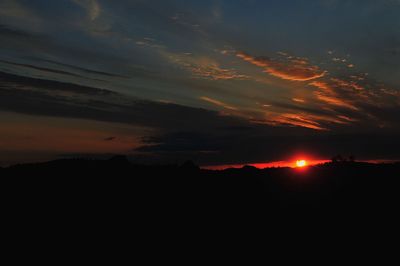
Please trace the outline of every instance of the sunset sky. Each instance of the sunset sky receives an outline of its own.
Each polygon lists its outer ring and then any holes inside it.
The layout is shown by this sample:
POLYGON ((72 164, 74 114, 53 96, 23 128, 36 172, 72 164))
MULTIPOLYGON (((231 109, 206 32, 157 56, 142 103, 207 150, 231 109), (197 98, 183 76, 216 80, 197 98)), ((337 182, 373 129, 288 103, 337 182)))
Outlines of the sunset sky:
POLYGON ((294 159, 299 155, 315 160, 326 160, 337 154, 352 155, 364 160, 400 159, 400 0, 394 0, 181 0, 0 0, 0 165, 74 157, 105 157, 115 154, 128 154, 133 161, 148 163, 174 163, 189 159, 203 165, 217 165, 276 162, 294 159))

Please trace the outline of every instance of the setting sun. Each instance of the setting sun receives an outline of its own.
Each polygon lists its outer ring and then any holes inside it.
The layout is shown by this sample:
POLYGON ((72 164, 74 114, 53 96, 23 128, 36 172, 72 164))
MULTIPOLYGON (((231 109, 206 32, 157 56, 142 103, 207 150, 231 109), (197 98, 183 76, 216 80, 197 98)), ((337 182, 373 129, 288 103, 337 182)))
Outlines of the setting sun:
POLYGON ((308 166, 307 165, 307 161, 305 160, 297 160, 296 162, 296 166, 301 168, 302 167, 308 166))

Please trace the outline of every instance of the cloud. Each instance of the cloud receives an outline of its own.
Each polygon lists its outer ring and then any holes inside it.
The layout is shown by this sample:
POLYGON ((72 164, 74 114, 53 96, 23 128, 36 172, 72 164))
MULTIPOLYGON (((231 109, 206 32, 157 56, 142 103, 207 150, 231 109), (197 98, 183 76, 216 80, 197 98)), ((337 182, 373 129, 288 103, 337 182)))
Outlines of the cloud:
MULTIPOLYGON (((81 86, 74 84, 18 76, 0 72, 0 110, 38 116, 72 118, 108 122, 146 128, 147 132, 141 134, 144 138, 142 143, 136 143, 131 149, 138 159, 152 158, 154 162, 192 159, 205 165, 212 164, 265 162, 270 160, 285 159, 299 149, 303 151, 313 150, 329 156, 343 152, 339 149, 346 145, 346 153, 350 148, 354 154, 365 154, 366 142, 371 153, 378 151, 386 152, 384 148, 391 147, 398 137, 364 138, 359 134, 345 138, 338 135, 324 135, 331 124, 343 124, 353 122, 352 116, 331 117, 327 115, 308 114, 304 112, 276 114, 267 117, 267 122, 260 123, 233 116, 222 116, 218 112, 172 104, 161 103, 141 100, 106 90, 81 86), (287 125, 293 126, 288 130, 287 125)), ((111 148, 114 141, 106 141, 113 136, 119 136, 111 131, 98 136, 97 141, 107 143, 111 148)), ((381 118, 391 114, 393 119, 398 119, 399 109, 379 110, 381 118)), ((226 104, 208 97, 215 104, 226 104)), ((123 148, 128 144, 121 142, 123 148)), ((397 140, 394 145, 400 146, 397 140)))
POLYGON ((0 58, 0 63, 27 68, 42 71, 57 74, 65 75, 73 77, 83 78, 87 78, 80 75, 73 73, 61 70, 53 69, 42 67, 26 64, 11 62, 5 60, 1 60, 0 58))
POLYGON ((33 32, 17 27, 8 26, 0 24, 0 36, 1 40, 0 44, 0 48, 11 52, 8 54, 23 58, 36 59, 43 60, 50 59, 51 61, 74 62, 79 62, 83 65, 100 66, 103 68, 118 64, 119 68, 125 67, 129 69, 127 57, 120 56, 106 52, 104 50, 106 46, 99 44, 95 47, 88 45, 77 46, 72 44, 67 44, 63 41, 57 38, 53 38, 49 35, 33 32))
POLYGON ((2 0, 0 3, 0 22, 4 17, 7 24, 15 25, 19 25, 22 19, 30 26, 35 26, 39 25, 43 22, 42 19, 29 9, 27 5, 21 4, 20 1, 12 0, 2 0))
POLYGON ((304 99, 298 98, 292 98, 292 101, 299 103, 305 103, 306 101, 304 99))
POLYGON ((237 79, 241 80, 249 78, 245 75, 239 74, 234 70, 221 68, 217 63, 209 63, 204 64, 200 62, 197 64, 193 64, 188 66, 188 67, 192 72, 195 76, 201 77, 206 79, 217 80, 232 80, 237 79))
POLYGON ((316 91, 314 94, 319 100, 331 105, 347 108, 354 110, 358 110, 358 108, 351 104, 339 98, 332 95, 327 94, 326 92, 316 91))
MULTIPOLYGON (((355 91, 362 91, 366 89, 361 85, 354 81, 347 81, 340 79, 336 78, 332 78, 330 79, 331 83, 331 86, 338 88, 347 89, 355 91)), ((355 77, 357 79, 358 79, 356 75, 355 77)), ((353 77, 350 78, 354 78, 354 75, 353 77)))
POLYGON ((240 58, 252 64, 263 68, 265 72, 271 75, 285 80, 296 81, 308 81, 320 78, 325 76, 326 72, 327 71, 323 71, 317 66, 310 65, 307 59, 293 58, 282 62, 265 57, 255 57, 243 52, 239 52, 235 55, 240 58))
MULTIPOLYGON (((329 49, 346 50, 355 55, 354 62, 346 57, 346 62, 340 61, 340 72, 350 71, 348 66, 353 63, 360 69, 374 73, 374 67, 382 65, 379 60, 369 60, 387 45, 387 38, 370 38, 373 42, 384 43, 364 58, 361 50, 358 55, 348 40, 353 40, 359 50, 359 43, 364 43, 367 48, 371 42, 361 42, 362 30, 352 39, 346 34, 326 34, 322 32, 310 32, 308 37, 320 39, 313 41, 300 32, 274 38, 275 29, 265 35, 257 31, 245 31, 258 20, 242 22, 232 10, 224 9, 224 20, 209 21, 207 4, 201 6, 190 3, 184 5, 179 1, 99 1, 82 0, 46 1, 0 0, 0 22, 7 25, 0 28, 2 57, 11 62, 23 62, 15 72, 26 74, 32 72, 27 67, 41 71, 49 77, 60 77, 46 72, 71 76, 62 79, 67 80, 74 75, 101 77, 109 82, 100 85, 155 100, 164 99, 164 103, 140 100, 124 95, 69 83, 57 83, 40 79, 2 75, 0 109, 35 115, 67 117, 106 121, 117 123, 144 125, 156 129, 155 136, 163 136, 165 132, 169 133, 169 138, 160 138, 160 151, 163 144, 177 142, 182 135, 170 133, 176 131, 189 131, 197 133, 193 139, 201 144, 191 150, 229 150, 229 146, 248 137, 259 143, 275 143, 277 138, 268 139, 264 136, 276 127, 295 132, 305 127, 321 133, 331 129, 334 133, 342 124, 348 130, 361 131, 365 128, 374 130, 375 125, 398 127, 399 97, 395 90, 372 87, 365 81, 337 75, 336 79, 331 79, 339 66, 331 61, 333 54, 325 65, 318 65, 311 60, 295 57, 283 52, 267 58, 234 51, 228 44, 250 51, 246 47, 251 43, 252 49, 295 50, 305 54, 315 54, 312 58, 317 59, 319 52, 329 49), (220 136, 215 128, 221 127, 228 128, 253 127, 257 120, 261 121, 254 130, 248 130, 243 138, 232 138, 238 131, 232 130, 220 136), (221 116, 219 112, 173 104, 172 101, 224 111, 243 118, 221 116), (210 148, 206 146, 206 142, 219 142, 223 139, 229 140, 224 147, 217 144, 210 148), (32 25, 32 15, 37 15, 44 25, 32 25), (34 54, 43 61, 24 60, 34 54), (270 74, 258 73, 254 79, 247 76, 263 70, 270 74), (199 134, 211 134, 204 142, 199 134), (131 80, 114 79, 127 75, 131 80), (87 29, 98 30, 95 35, 87 29), (276 112, 269 117, 266 112, 276 112), (237 23, 237 27, 232 27, 232 22, 237 23), (267 42, 266 35, 273 42, 267 42), (270 125, 260 124, 267 121, 270 125), (6 2, 9 8, 3 8, 6 2), (295 81, 290 83, 280 80, 295 81)), ((381 33, 390 37, 394 31, 390 29, 381 33)), ((342 32, 341 26, 353 26, 343 22, 336 32, 342 32)), ((119 136, 111 132, 103 137, 119 136)), ((380 26, 371 32, 382 32, 380 26)), ((339 52, 335 53, 335 58, 342 58, 339 52)), ((388 68, 384 66, 380 71, 387 72, 388 68)), ((215 18, 219 17, 219 12, 213 12, 215 18)), ((397 44, 389 39, 390 46, 397 44)))
POLYGON ((305 114, 299 114, 283 113, 285 114, 280 114, 274 117, 272 117, 268 118, 267 123, 267 124, 276 125, 285 125, 298 126, 312 129, 317 130, 326 130, 326 128, 322 127, 320 123, 316 121, 314 116, 309 115, 305 114))
POLYGON ((248 79, 248 76, 241 74, 239 74, 237 70, 225 68, 221 67, 217 61, 206 56, 193 56, 190 54, 180 54, 163 51, 162 55, 163 54, 167 59, 176 64, 191 72, 194 76, 205 79, 214 80, 243 80, 248 79))
POLYGON ((4 37, 11 37, 22 38, 30 38, 34 37, 34 35, 25 31, 14 28, 12 28, 8 26, 2 25, 0 23, 0 35, 2 35, 4 37))
POLYGON ((87 10, 90 20, 93 21, 97 19, 100 15, 101 11, 101 8, 97 0, 71 0, 75 3, 83 8, 87 10))
POLYGON ((347 108, 354 110, 358 110, 358 108, 351 104, 337 97, 328 95, 325 92, 317 91, 316 90, 315 95, 319 100, 331 105, 347 108))
POLYGON ((356 122, 357 120, 344 115, 319 114, 315 114, 303 112, 299 112, 297 113, 283 113, 279 114, 269 115, 266 123, 273 125, 286 125, 303 127, 318 130, 330 131, 330 127, 334 124, 339 125, 346 125, 352 122, 356 122))
POLYGON ((0 110, 27 114, 88 119, 99 121, 129 124, 136 124, 161 130, 183 129, 192 130, 203 130, 207 128, 216 128, 222 126, 245 126, 248 122, 240 118, 221 116, 218 112, 172 104, 142 100, 107 90, 56 81, 26 77, 0 72, 0 110))
POLYGON ((30 95, 29 91, 35 92, 33 91, 39 92, 42 96, 46 97, 46 95, 53 94, 57 92, 64 94, 66 93, 71 94, 78 94, 85 95, 89 97, 98 96, 113 96, 117 95, 116 93, 108 90, 95 88, 91 87, 68 83, 42 79, 34 78, 11 74, 10 73, 0 72, 0 88, 5 92, 10 92, 9 97, 10 102, 7 103, 7 106, 13 104, 12 97, 12 93, 15 93, 16 96, 22 97, 25 92, 28 99, 30 95))
POLYGON ((59 62, 54 60, 50 60, 32 57, 29 57, 29 59, 31 59, 35 61, 38 61, 48 63, 59 66, 64 67, 82 72, 89 74, 98 75, 108 77, 127 78, 129 78, 125 76, 116 74, 108 72, 96 70, 91 69, 77 66, 69 64, 59 62))
POLYGON ((309 84, 310 85, 316 87, 320 89, 319 91, 315 91, 314 94, 318 100, 330 105, 342 107, 347 108, 354 110, 358 110, 358 108, 356 107, 351 103, 343 99, 341 99, 335 91, 335 87, 333 87, 330 83, 322 81, 315 81, 309 84))
POLYGON ((348 77, 322 79, 308 84, 319 89, 313 92, 317 100, 326 105, 327 109, 335 113, 339 119, 353 125, 354 127, 361 126, 371 129, 374 128, 390 128, 394 131, 399 125, 394 116, 398 116, 400 109, 400 95, 397 90, 389 88, 383 84, 375 81, 371 79, 367 79, 365 75, 352 75, 348 77))
POLYGON ((171 52, 166 46, 159 43, 154 39, 145 37, 134 43, 141 47, 150 48, 156 51, 160 55, 165 58, 168 62, 172 63, 187 71, 191 72, 193 76, 204 79, 213 80, 244 80, 249 78, 248 76, 238 73, 238 71, 234 69, 226 68, 222 67, 216 60, 207 56, 196 56, 189 52, 185 52, 181 53, 177 52, 171 52))
POLYGON ((218 106, 222 107, 226 109, 237 111, 239 109, 237 108, 232 106, 218 100, 211 98, 203 96, 204 97, 200 97, 200 99, 207 102, 215 105, 218 106))
POLYGON ((315 95, 319 100, 331 105, 357 110, 360 109, 356 106, 360 104, 360 101, 366 102, 370 102, 374 98, 374 102, 380 101, 381 96, 378 94, 382 94, 380 91, 372 92, 381 86, 370 82, 366 80, 364 76, 353 75, 347 78, 333 78, 311 82, 309 85, 313 86, 318 88, 320 90, 314 92, 315 95))

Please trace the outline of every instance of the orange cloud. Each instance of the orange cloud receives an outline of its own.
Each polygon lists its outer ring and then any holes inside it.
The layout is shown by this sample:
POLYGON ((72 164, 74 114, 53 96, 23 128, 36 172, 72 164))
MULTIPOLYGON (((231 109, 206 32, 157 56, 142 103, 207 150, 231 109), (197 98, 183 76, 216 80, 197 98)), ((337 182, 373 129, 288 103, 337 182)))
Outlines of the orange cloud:
POLYGON ((201 78, 213 80, 241 80, 248 79, 247 75, 239 74, 235 69, 229 69, 221 67, 219 63, 212 59, 208 57, 197 57, 190 54, 179 54, 167 52, 163 51, 164 55, 172 62, 179 65, 185 69, 191 72, 195 76, 201 78))
POLYGON ((245 79, 248 77, 247 76, 239 74, 236 73, 236 71, 229 69, 224 69, 220 67, 219 66, 219 65, 215 63, 214 63, 209 64, 187 65, 187 66, 192 72, 196 76, 208 79, 217 80, 224 80, 241 79, 245 79))
MULTIPOLYGON (((192 73, 194 77, 212 80, 242 80, 249 79, 249 77, 245 75, 241 74, 236 70, 231 68, 226 68, 220 65, 220 63, 214 59, 207 56, 195 56, 193 53, 187 52, 180 53, 168 51, 167 47, 158 43, 155 39, 149 38, 143 38, 135 42, 138 46, 146 48, 152 48, 156 50, 159 54, 165 58, 170 62, 177 65, 182 68, 192 73)), ((224 49, 223 53, 228 53, 230 52, 224 49)))
POLYGON ((237 111, 239 109, 230 105, 215 99, 203 96, 204 97, 200 97, 200 99, 207 102, 215 105, 218 106, 222 107, 226 109, 237 111))
POLYGON ((331 105, 333 105, 347 108, 355 110, 358 110, 358 108, 347 102, 339 98, 334 96, 324 95, 324 93, 319 91, 316 91, 315 94, 316 96, 319 100, 331 105))
POLYGON ((292 101, 299 103, 305 103, 305 100, 304 99, 296 98, 292 98, 292 101))
POLYGON ((327 82, 319 81, 315 81, 309 84, 310 85, 316 87, 320 89, 319 91, 315 91, 314 94, 320 101, 327 103, 327 104, 346 108, 354 110, 358 110, 357 106, 356 108, 352 103, 350 103, 347 101, 340 98, 335 91, 335 84, 331 84, 327 82))
POLYGON ((89 18, 93 21, 97 19, 100 15, 101 11, 101 8, 97 0, 73 0, 76 4, 87 10, 89 18))
POLYGON ((309 85, 316 87, 326 92, 333 93, 333 89, 332 88, 327 82, 319 81, 313 81, 315 82, 311 82, 309 85))
POLYGON ((356 121, 356 120, 346 116, 341 115, 337 116, 319 115, 312 114, 306 113, 284 113, 282 114, 278 114, 270 116, 267 121, 267 124, 274 125, 289 125, 303 127, 318 130, 329 130, 321 123, 332 123, 344 125, 342 124, 348 124, 356 121))
POLYGON ((339 79, 335 78, 331 78, 332 83, 333 82, 332 86, 339 87, 343 89, 357 90, 359 91, 364 90, 364 87, 363 87, 357 83, 353 81, 346 81, 339 79))
POLYGON ((326 130, 326 128, 324 128, 320 125, 321 124, 314 119, 316 118, 309 115, 303 114, 297 114, 285 113, 279 115, 275 117, 273 117, 268 120, 268 124, 275 125, 281 124, 286 125, 298 126, 317 130, 326 130))
POLYGON ((338 115, 338 118, 345 121, 350 122, 356 122, 357 120, 344 115, 338 115))
POLYGON ((292 58, 286 62, 282 62, 274 60, 264 57, 254 57, 243 52, 239 52, 235 55, 240 58, 254 65, 264 68, 265 72, 276 77, 286 80, 297 81, 308 81, 323 77, 326 73, 326 71, 322 71, 318 66, 314 66, 309 64, 308 60, 301 58, 292 58))

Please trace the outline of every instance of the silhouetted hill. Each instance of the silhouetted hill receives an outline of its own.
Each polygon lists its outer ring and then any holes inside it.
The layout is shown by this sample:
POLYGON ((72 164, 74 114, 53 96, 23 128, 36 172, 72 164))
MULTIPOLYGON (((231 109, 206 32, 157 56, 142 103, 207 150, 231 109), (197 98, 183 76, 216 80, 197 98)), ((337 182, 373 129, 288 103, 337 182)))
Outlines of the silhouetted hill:
POLYGON ((81 227, 77 221, 89 221, 88 227, 95 226, 100 220, 103 227, 112 224, 115 230, 122 230, 120 234, 125 234, 127 230, 142 230, 146 228, 157 233, 171 232, 169 228, 180 228, 191 232, 208 228, 217 231, 214 223, 223 228, 230 228, 231 223, 246 226, 240 230, 252 230, 255 235, 261 230, 273 231, 277 228, 296 228, 301 225, 309 228, 324 227, 326 223, 347 228, 351 225, 358 227, 365 224, 376 226, 376 221, 380 222, 379 230, 397 226, 397 212, 400 195, 399 191, 400 164, 335 163, 316 166, 305 169, 278 168, 262 169, 251 167, 214 171, 201 169, 191 162, 180 165, 138 165, 130 163, 124 156, 118 156, 106 161, 77 159, 67 160, 58 160, 44 163, 20 165, 0 169, 1 194, 8 217, 18 217, 15 222, 22 226, 33 219, 62 221, 66 229, 71 224, 81 227), (264 227, 266 222, 273 223, 275 227, 264 227), (139 222, 140 226, 131 227, 139 222), (350 222, 355 218, 356 222, 350 222))
POLYGON ((202 170, 192 162, 187 162, 182 165, 169 165, 151 166, 131 164, 125 156, 118 156, 106 161, 77 159, 52 161, 44 163, 19 165, 0 170, 3 182, 10 182, 19 185, 15 189, 27 189, 26 194, 30 194, 34 191, 38 192, 63 194, 76 193, 80 196, 87 197, 94 196, 135 197, 139 195, 151 196, 152 200, 173 201, 196 201, 212 202, 227 201, 250 204, 254 206, 268 206, 272 208, 313 209, 351 209, 357 205, 357 209, 370 208, 377 204, 383 207, 391 206, 398 197, 398 189, 400 173, 400 164, 374 164, 347 162, 326 164, 302 169, 281 168, 259 169, 252 167, 244 167, 240 169, 229 169, 221 171, 202 170))

